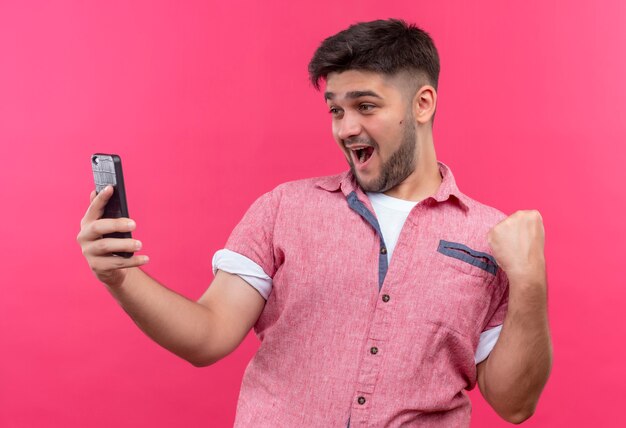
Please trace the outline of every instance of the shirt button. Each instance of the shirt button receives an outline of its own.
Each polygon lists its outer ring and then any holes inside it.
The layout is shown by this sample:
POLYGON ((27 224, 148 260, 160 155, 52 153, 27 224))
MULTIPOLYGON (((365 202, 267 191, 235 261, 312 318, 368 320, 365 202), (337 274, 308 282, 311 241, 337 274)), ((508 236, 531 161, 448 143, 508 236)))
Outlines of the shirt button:
POLYGON ((388 302, 390 300, 390 296, 386 294, 385 293, 382 297, 383 302, 388 302))
POLYGON ((374 355, 378 353, 378 348, 376 347, 372 347, 370 350, 371 354, 375 354, 374 355))
POLYGON ((361 397, 358 397, 358 402, 361 406, 362 405, 366 402, 366 400, 363 396, 359 396, 361 397))
POLYGON ((387 254, 387 250, 386 247, 381 247, 380 252, 382 254, 387 254))

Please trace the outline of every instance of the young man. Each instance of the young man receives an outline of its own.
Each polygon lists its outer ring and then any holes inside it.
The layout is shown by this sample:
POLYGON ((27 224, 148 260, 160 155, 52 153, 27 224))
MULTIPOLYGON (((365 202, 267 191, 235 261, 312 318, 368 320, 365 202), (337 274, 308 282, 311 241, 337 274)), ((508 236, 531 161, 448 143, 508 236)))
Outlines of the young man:
POLYGON ((115 251, 136 251, 142 246, 137 240, 101 239, 106 232, 134 230, 132 219, 99 219, 112 188, 93 195, 77 238, 92 269, 143 331, 161 345, 198 366, 209 365, 233 351, 253 326, 262 344, 246 370, 238 404, 236 426, 469 426, 471 405, 464 391, 478 385, 487 402, 506 420, 518 423, 532 415, 551 368, 551 347, 547 318, 544 231, 538 211, 519 211, 509 217, 460 193, 449 167, 436 159, 432 128, 437 99, 438 53, 427 33, 398 19, 357 24, 323 41, 308 67, 314 87, 325 81, 324 95, 332 116, 332 132, 351 169, 340 175, 289 182, 258 198, 232 233, 224 249, 214 255, 215 281, 196 303, 163 287, 137 267, 147 262, 145 255, 124 259, 109 255, 115 251))

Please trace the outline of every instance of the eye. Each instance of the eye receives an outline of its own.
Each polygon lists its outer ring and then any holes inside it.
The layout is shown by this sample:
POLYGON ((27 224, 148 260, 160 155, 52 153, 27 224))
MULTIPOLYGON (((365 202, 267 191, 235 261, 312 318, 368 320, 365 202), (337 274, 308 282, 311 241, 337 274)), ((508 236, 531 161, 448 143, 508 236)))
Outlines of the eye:
POLYGON ((359 106, 359 110, 363 112, 369 112, 373 110, 376 106, 371 104, 360 104, 359 106))
POLYGON ((329 113, 334 116, 339 116, 341 114, 342 110, 338 108, 334 107, 330 107, 329 109, 329 113))

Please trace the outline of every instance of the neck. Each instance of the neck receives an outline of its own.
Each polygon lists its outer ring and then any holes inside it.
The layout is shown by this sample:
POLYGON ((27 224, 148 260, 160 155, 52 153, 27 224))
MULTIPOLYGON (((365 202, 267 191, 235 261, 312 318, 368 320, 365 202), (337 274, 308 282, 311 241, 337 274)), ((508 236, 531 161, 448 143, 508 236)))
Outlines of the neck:
POLYGON ((429 132, 424 135, 419 135, 419 142, 415 156, 415 168, 413 172, 399 184, 384 193, 389 196, 401 199, 413 201, 420 201, 435 194, 439 188, 442 181, 434 147, 432 132, 429 132))

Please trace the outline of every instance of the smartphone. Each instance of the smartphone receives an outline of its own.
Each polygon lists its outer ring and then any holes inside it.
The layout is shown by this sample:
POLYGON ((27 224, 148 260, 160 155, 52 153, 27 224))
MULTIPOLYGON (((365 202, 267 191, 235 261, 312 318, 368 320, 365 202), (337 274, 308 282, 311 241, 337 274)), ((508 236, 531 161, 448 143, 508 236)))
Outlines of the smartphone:
MULTIPOLYGON (((122 170, 121 158, 117 155, 113 154, 108 154, 96 153, 91 156, 91 161, 96 191, 98 193, 104 189, 108 184, 113 186, 113 194, 105 207, 102 218, 112 218, 129 217, 126 195, 122 170)), ((103 235, 104 238, 131 238, 131 232, 116 232, 103 235)), ((114 255, 120 256, 126 258, 132 257, 133 252, 115 252, 114 255)))

